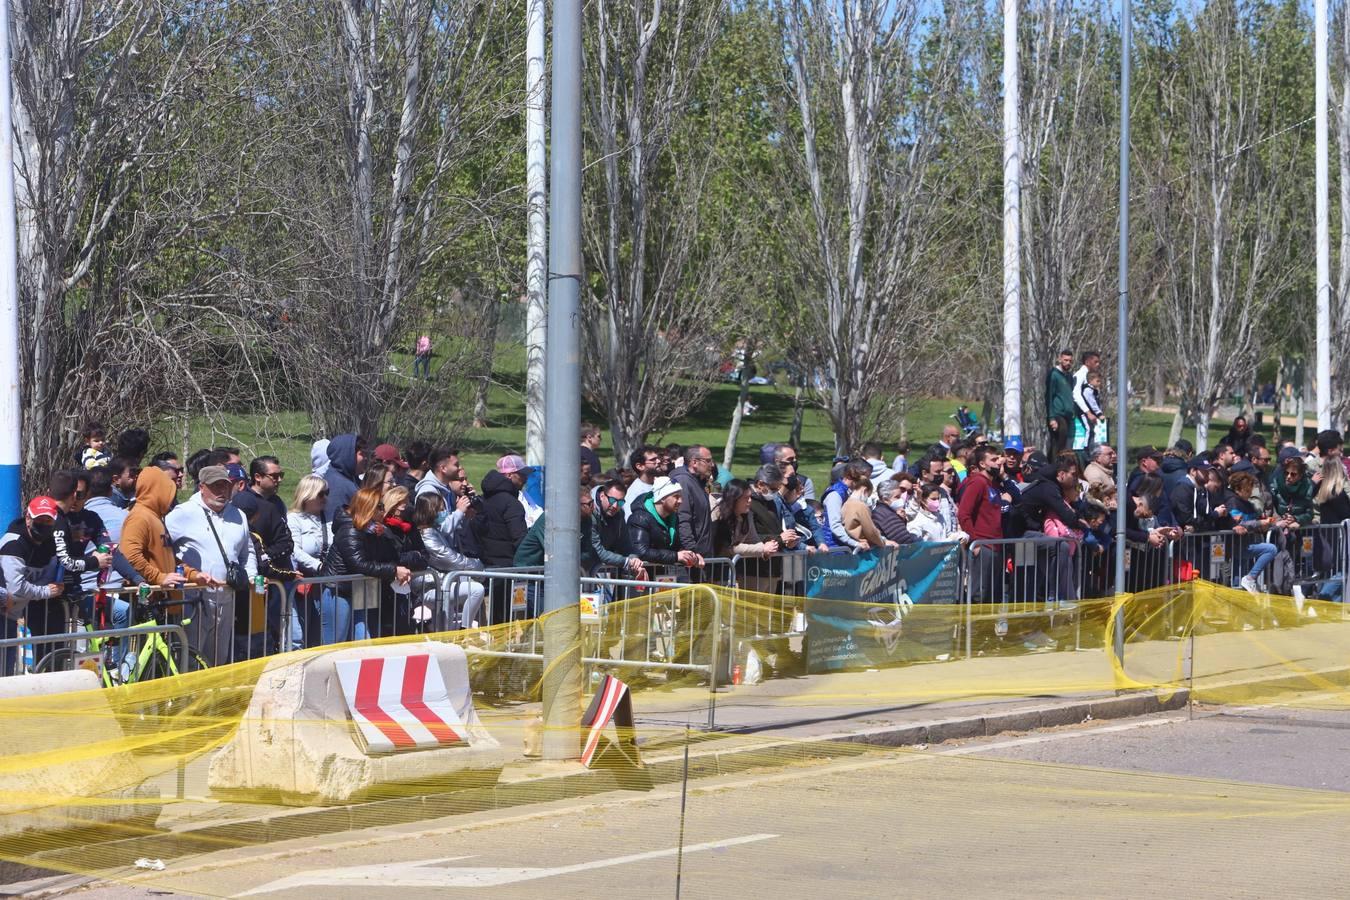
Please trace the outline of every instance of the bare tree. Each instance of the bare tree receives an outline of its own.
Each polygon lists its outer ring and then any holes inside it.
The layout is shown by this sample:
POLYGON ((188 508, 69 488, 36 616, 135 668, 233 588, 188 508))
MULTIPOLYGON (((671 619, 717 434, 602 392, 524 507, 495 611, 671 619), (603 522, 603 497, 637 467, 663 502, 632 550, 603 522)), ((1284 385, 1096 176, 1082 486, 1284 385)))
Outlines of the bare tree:
POLYGON ((1332 353, 1333 375, 1333 422, 1344 423, 1350 418, 1350 19, 1345 3, 1339 3, 1332 21, 1340 27, 1340 42, 1332 51, 1333 90, 1338 83, 1340 95, 1335 111, 1339 189, 1340 233, 1339 266, 1336 293, 1333 304, 1333 338, 1332 353))
POLYGON ((1046 423, 1043 375, 1058 351, 1063 348, 1103 350, 1107 336, 1114 333, 1114 317, 1106 313, 1114 296, 1115 176, 1115 91, 1108 52, 1107 10, 1100 5, 1084 7, 1064 0, 1032 0, 1023 32, 1026 85, 1022 94, 1024 180, 1022 197, 1023 311, 1028 369, 1024 374, 1033 415, 1027 422, 1046 423))
POLYGON ((932 59, 916 57, 919 5, 907 0, 848 0, 841 4, 801 0, 783 0, 783 50, 797 116, 783 124, 799 151, 794 172, 810 198, 811 218, 801 244, 808 271, 805 290, 820 298, 808 303, 810 355, 822 375, 809 381, 834 428, 837 451, 847 452, 888 413, 899 391, 911 380, 920 344, 930 359, 940 342, 923 339, 935 320, 932 307, 923 300, 944 229, 940 184, 929 179, 939 140, 938 120, 955 79, 949 42, 935 39, 932 59))
POLYGON ((1183 33, 1183 67, 1176 77, 1162 81, 1163 114, 1178 127, 1181 147, 1167 130, 1146 170, 1151 180, 1146 210, 1161 253, 1161 309, 1177 345, 1178 372, 1184 407, 1195 411, 1197 450, 1207 448, 1210 417, 1219 401, 1237 384, 1245 386, 1261 352, 1260 324, 1268 310, 1292 285, 1297 268, 1292 264, 1293 229, 1273 226, 1280 219, 1282 196, 1290 191, 1297 158, 1295 137, 1275 136, 1280 124, 1270 118, 1279 105, 1274 103, 1265 43, 1250 40, 1246 15, 1234 2, 1217 2, 1191 11, 1193 25, 1183 33))
POLYGON ((70 457, 82 423, 89 419, 149 423, 167 407, 218 410, 256 361, 249 337, 257 329, 213 305, 231 293, 230 264, 220 246, 202 238, 234 213, 244 168, 237 154, 222 153, 235 137, 215 126, 239 104, 239 83, 227 62, 237 51, 240 28, 264 15, 253 3, 139 3, 122 0, 30 0, 12 6, 13 92, 26 475, 31 484, 70 457))
POLYGON ((721 8, 719 0, 597 0, 587 37, 589 54, 586 133, 591 157, 588 196, 601 198, 583 206, 588 267, 599 274, 596 284, 582 295, 586 306, 584 387, 591 402, 607 414, 617 459, 625 459, 650 433, 681 417, 710 391, 718 360, 717 344, 710 333, 718 307, 727 301, 725 280, 731 252, 725 241, 701 234, 698 199, 712 164, 711 154, 687 146, 677 153, 694 80, 715 35, 721 8))

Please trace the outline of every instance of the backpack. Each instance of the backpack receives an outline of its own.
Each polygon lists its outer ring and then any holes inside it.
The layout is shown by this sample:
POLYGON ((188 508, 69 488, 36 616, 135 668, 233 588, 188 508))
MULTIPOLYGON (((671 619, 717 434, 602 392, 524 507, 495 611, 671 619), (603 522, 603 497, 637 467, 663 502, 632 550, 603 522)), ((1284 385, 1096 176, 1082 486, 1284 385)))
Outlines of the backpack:
POLYGON ((1268 588, 1271 593, 1282 596, 1291 596, 1294 584, 1295 570, 1294 561, 1287 550, 1279 550, 1268 569, 1267 576, 1268 588))

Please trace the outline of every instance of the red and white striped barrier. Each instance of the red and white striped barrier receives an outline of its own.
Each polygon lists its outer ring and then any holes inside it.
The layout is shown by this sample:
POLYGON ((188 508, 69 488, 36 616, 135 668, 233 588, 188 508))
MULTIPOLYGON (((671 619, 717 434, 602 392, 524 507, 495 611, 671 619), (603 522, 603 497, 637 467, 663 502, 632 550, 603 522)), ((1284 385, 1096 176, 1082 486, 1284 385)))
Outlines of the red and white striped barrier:
POLYGON ((351 717, 357 726, 358 743, 367 754, 461 746, 466 744, 465 729, 450 700, 439 666, 433 663, 428 654, 403 656, 391 656, 339 661, 335 665, 351 717))
POLYGON ((634 720, 631 698, 627 685, 613 676, 605 675, 582 720, 582 727, 588 729, 582 751, 581 760, 586 767, 591 767, 608 743, 603 736, 604 729, 613 720, 618 738, 617 749, 627 763, 641 767, 634 739, 634 720))

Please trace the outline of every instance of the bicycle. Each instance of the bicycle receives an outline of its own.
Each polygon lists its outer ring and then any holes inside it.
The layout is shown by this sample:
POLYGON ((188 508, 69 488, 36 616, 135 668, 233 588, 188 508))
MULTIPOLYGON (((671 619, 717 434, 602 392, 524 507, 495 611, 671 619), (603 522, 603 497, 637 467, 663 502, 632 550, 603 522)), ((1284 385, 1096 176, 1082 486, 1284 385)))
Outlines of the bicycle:
MULTIPOLYGON (((74 641, 71 646, 59 647, 45 655, 34 668, 38 672, 68 671, 78 667, 89 667, 94 660, 105 687, 127 685, 180 674, 181 640, 176 633, 147 631, 139 642, 134 634, 121 639, 91 638, 86 642, 74 641), (127 645, 120 661, 115 658, 118 640, 125 641, 127 645)), ((131 603, 131 629, 149 629, 161 625, 159 613, 178 607, 191 607, 203 602, 198 598, 167 597, 162 599, 131 603)), ((93 623, 84 623, 80 617, 81 598, 63 598, 70 633, 105 630, 111 627, 108 592, 100 591, 95 595, 93 623)), ((187 672, 198 671, 209 667, 200 652, 189 643, 187 650, 187 672)), ((184 615, 177 623, 187 628, 192 620, 184 615)))

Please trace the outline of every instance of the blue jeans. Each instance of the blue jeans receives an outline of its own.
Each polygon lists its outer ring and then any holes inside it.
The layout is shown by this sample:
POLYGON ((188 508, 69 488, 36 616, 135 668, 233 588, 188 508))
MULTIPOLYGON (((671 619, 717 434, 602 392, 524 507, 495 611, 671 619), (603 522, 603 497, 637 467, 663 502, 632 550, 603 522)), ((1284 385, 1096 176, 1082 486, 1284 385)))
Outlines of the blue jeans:
POLYGON ((353 611, 349 600, 326 586, 322 591, 320 599, 316 603, 320 617, 320 644, 326 645, 354 640, 367 640, 371 635, 366 622, 366 610, 353 611))
POLYGON ((1247 554, 1255 554, 1257 558, 1248 575, 1253 578, 1258 577, 1275 557, 1278 553, 1278 548, 1273 543, 1258 543, 1249 545, 1246 549, 1247 554))
MULTIPOLYGON (((110 605, 111 613, 111 628, 116 629, 128 628, 130 624, 130 603, 116 596, 112 596, 110 605)), ((81 601, 81 609, 86 621, 91 623, 96 629, 100 626, 94 620, 93 594, 86 594, 81 601)), ((111 639, 112 653, 112 664, 120 665, 126 653, 126 644, 125 639, 111 639)))

